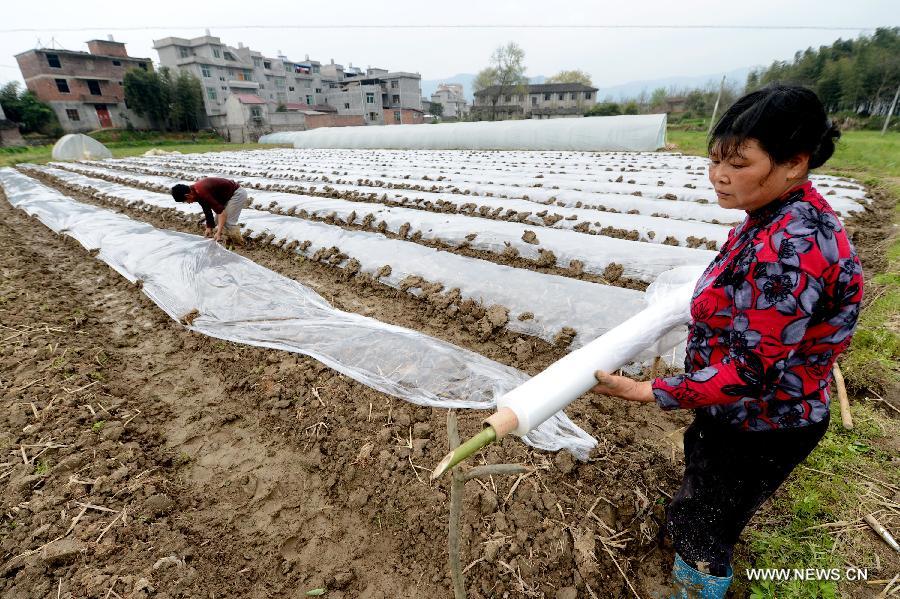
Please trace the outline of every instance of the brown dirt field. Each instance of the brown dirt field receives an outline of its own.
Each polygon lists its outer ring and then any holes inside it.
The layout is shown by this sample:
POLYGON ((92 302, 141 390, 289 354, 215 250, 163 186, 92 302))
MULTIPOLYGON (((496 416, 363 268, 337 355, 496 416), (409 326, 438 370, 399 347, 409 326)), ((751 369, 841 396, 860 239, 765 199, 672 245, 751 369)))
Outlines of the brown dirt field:
MULTIPOLYGON (((9 206, 0 196, 0 369, 0 597, 303 597, 308 589, 327 588, 326 597, 451 597, 446 545, 448 479, 429 484, 428 471, 446 452, 446 410, 416 407, 368 389, 309 358, 210 339, 188 331, 168 317, 132 285, 76 244, 9 206)), ((522 463, 534 468, 528 476, 468 482, 462 521, 462 558, 470 597, 631 597, 619 565, 642 597, 661 589, 673 556, 658 534, 664 502, 679 484, 682 466, 679 433, 690 417, 586 395, 568 410, 570 417, 601 442, 588 463, 577 463, 569 454, 534 451, 513 438, 486 450, 478 463, 522 463)), ((252 243, 240 254, 312 287, 336 307, 430 334, 534 374, 562 355, 566 349, 494 328, 486 334, 475 315, 451 315, 435 305, 326 263, 302 259, 271 245, 252 243)), ((196 232, 195 226, 167 211, 146 212, 136 208, 119 211, 159 227, 196 232)), ((462 436, 476 432, 482 413, 461 413, 462 436)), ((100 199, 78 194, 78 200, 109 207, 100 199)))
MULTIPOLYGON (((13 598, 55 595, 62 597, 299 597, 312 588, 328 588, 327 597, 450 597, 446 550, 447 480, 428 484, 428 471, 446 451, 446 410, 415 407, 375 392, 307 358, 218 341, 189 332, 158 309, 134 287, 71 240, 56 235, 0 198, 0 238, 7 249, 0 258, 0 364, 0 481, 4 514, 0 536, 0 595, 13 598)), ((671 557, 656 541, 664 499, 678 481, 677 423, 646 407, 622 406, 597 397, 582 399, 570 414, 601 442, 589 463, 577 463, 568 455, 533 451, 513 438, 485 452, 483 461, 525 463, 535 470, 523 478, 469 482, 462 526, 462 560, 471 597, 547 596, 590 588, 601 597, 632 594, 601 541, 623 530, 624 550, 610 545, 611 554, 640 591, 660 585, 671 557)), ((436 313, 409 309, 405 295, 352 281, 325 265, 292 259, 275 248, 247 250, 246 255, 311 284, 336 305, 430 332, 530 371, 553 359, 556 347, 520 362, 511 348, 518 341, 501 334, 483 340, 436 313)), ((474 433, 481 413, 461 415, 462 435, 474 433)))

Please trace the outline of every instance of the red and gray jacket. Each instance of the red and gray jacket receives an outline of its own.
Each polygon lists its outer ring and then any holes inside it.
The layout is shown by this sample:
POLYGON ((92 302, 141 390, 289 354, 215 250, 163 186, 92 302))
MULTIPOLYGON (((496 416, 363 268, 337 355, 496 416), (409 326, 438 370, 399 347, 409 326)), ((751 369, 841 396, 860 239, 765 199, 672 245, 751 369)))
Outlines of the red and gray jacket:
POLYGON ((849 346, 857 320, 863 293, 863 277, 859 259, 839 219, 823 197, 808 182, 760 209, 749 213, 745 220, 730 232, 728 240, 699 281, 694 292, 684 374, 653 381, 654 398, 663 409, 701 409, 717 419, 747 431, 805 426, 823 420, 828 413, 831 370, 837 356, 849 346))

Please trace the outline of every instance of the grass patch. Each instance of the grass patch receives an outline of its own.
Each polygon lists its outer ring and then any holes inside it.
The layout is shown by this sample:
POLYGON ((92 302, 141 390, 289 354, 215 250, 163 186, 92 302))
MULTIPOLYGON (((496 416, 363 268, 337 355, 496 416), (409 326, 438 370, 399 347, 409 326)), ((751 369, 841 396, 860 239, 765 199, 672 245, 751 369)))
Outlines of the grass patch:
MULTIPOLYGON (((279 146, 268 144, 232 144, 219 140, 212 140, 200 138, 196 142, 186 139, 155 138, 110 142, 106 144, 114 158, 121 158, 141 155, 149 149, 158 147, 170 151, 178 151, 184 154, 195 153, 246 150, 255 149, 271 149, 279 146)), ((17 148, 0 148, 0 167, 11 166, 24 162, 41 164, 52 160, 52 145, 17 148)))
POLYGON ((853 405, 855 428, 849 432, 842 427, 838 407, 832 403, 832 420, 827 434, 805 462, 794 471, 788 481, 743 533, 744 544, 735 555, 735 596, 750 596, 755 598, 794 597, 824 598, 840 596, 840 584, 860 585, 854 582, 816 581, 752 582, 746 577, 745 568, 837 568, 842 574, 848 567, 867 568, 874 574, 882 558, 876 557, 876 552, 885 549, 867 528, 846 531, 836 535, 841 526, 828 528, 821 525, 843 521, 855 525, 863 515, 879 510, 876 496, 870 493, 870 482, 860 473, 896 486, 900 481, 900 471, 884 467, 891 462, 892 452, 880 442, 899 433, 900 425, 864 403, 853 405))

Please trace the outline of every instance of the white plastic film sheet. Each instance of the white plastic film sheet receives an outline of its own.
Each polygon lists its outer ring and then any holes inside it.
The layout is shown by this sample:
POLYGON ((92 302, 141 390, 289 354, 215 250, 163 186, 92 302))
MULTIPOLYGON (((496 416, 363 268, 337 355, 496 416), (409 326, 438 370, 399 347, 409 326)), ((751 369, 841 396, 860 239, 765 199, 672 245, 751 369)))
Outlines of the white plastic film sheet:
MULTIPOLYGON (((351 259, 358 260, 360 272, 375 274, 385 266, 390 266, 390 274, 380 275, 379 282, 406 290, 405 282, 414 277, 442 284, 446 290, 458 288, 462 299, 472 299, 486 306, 501 305, 510 310, 506 328, 550 341, 567 326, 578 331, 572 344, 577 347, 609 330, 645 307, 644 294, 638 291, 507 266, 439 250, 408 241, 388 238, 377 233, 344 229, 334 225, 244 208, 240 220, 256 235, 269 234, 276 240, 310 242, 304 249, 297 247, 295 251, 311 257, 318 251, 337 248, 347 256, 344 264, 351 259), (527 312, 531 317, 520 319, 527 312)), ((175 203, 169 195, 146 191, 58 169, 30 166, 33 170, 45 173, 82 189, 93 188, 111 200, 127 204, 141 202, 146 205, 174 209, 185 214, 200 216, 200 207, 195 204, 175 203)), ((653 358, 653 352, 644 358, 653 358)))
MULTIPOLYGON (((544 205, 518 198, 528 192, 520 192, 518 197, 499 194, 495 197, 480 195, 474 196, 457 193, 410 190, 395 188, 368 187, 337 182, 307 182, 290 177, 278 178, 272 175, 237 167, 200 167, 196 165, 148 167, 115 163, 121 170, 116 170, 108 163, 87 163, 74 165, 60 164, 56 166, 90 174, 90 169, 103 168, 93 172, 123 177, 129 171, 175 176, 195 180, 203 176, 220 176, 234 180, 242 186, 264 191, 282 189, 291 191, 312 190, 323 191, 326 185, 331 192, 354 192, 363 196, 374 193, 390 202, 420 208, 427 202, 437 205, 451 203, 458 211, 465 205, 485 206, 493 210, 512 211, 524 216, 525 222, 540 226, 547 226, 543 218, 536 214, 557 215, 562 219, 549 226, 561 229, 581 229, 585 232, 599 233, 607 227, 639 232, 642 241, 661 243, 670 236, 683 244, 691 237, 704 238, 722 244, 727 238, 729 226, 697 221, 686 222, 665 217, 604 211, 591 208, 560 207, 553 202, 544 205), (102 164, 107 168, 96 166, 102 164)), ((717 212, 718 206, 704 206, 697 210, 709 218, 722 217, 741 220, 745 214, 740 211, 717 212)), ((631 206, 626 202, 636 196, 616 196, 612 201, 621 201, 623 206, 631 206)), ((655 210, 663 211, 671 202, 657 199, 655 210)), ((590 198, 599 203, 604 197, 591 193, 590 198)), ((380 179, 384 183, 405 181, 380 179)), ((284 204, 273 197, 273 202, 284 204)))
MULTIPOLYGON (((130 281, 142 280, 142 291, 174 320, 198 309, 200 315, 191 323, 190 329, 219 339, 307 355, 374 389, 422 406, 491 409, 496 398, 527 380, 526 374, 464 349, 420 333, 335 309, 308 287, 262 267, 202 237, 155 228, 111 211, 75 201, 11 169, 0 169, 0 182, 11 205, 39 218, 50 230, 68 235, 88 249, 99 249, 98 257, 130 281)), ((524 439, 527 443, 545 450, 567 449, 583 460, 597 442, 560 412, 524 439)))
MULTIPOLYGON (((670 235, 682 241, 691 236, 709 235, 716 242, 723 243, 729 230, 723 226, 630 215, 610 215, 631 217, 631 222, 614 221, 633 226, 645 234, 652 231, 656 243, 635 242, 602 235, 589 235, 572 230, 575 220, 559 222, 570 226, 553 228, 456 214, 442 213, 372 203, 251 189, 252 207, 261 210, 279 209, 301 211, 321 219, 332 216, 344 222, 360 223, 370 214, 374 223, 384 222, 388 231, 397 234, 406 227, 409 234, 419 232, 425 240, 436 241, 451 247, 465 246, 501 255, 507 248, 515 248, 523 259, 539 260, 541 251, 553 251, 558 266, 567 267, 574 259, 582 263, 584 272, 599 275, 612 263, 623 266, 622 276, 651 282, 663 271, 686 264, 707 265, 715 256, 716 252, 662 244, 663 236, 670 235), (535 236, 530 243, 522 239, 530 232, 535 236)), ((169 187, 177 183, 191 184, 194 180, 150 175, 139 175, 84 165, 67 167, 71 172, 115 177, 125 183, 158 185, 169 187)), ((47 173, 66 179, 67 175, 58 169, 47 173)), ((247 183, 247 177, 234 177, 242 186, 247 183)), ((581 216, 589 210, 571 210, 581 216)))
MULTIPOLYGON (((449 186, 478 193, 479 188, 469 184, 495 185, 495 194, 500 197, 518 197, 540 188, 627 195, 639 190, 644 197, 708 202, 711 214, 705 220, 713 218, 721 222, 739 222, 744 214, 731 210, 731 217, 717 213, 716 197, 707 176, 708 160, 701 157, 662 153, 507 152, 415 150, 355 150, 321 149, 277 150, 176 157, 179 164, 199 164, 203 167, 219 166, 262 167, 270 170, 266 176, 281 177, 278 173, 301 173, 309 181, 311 174, 341 175, 353 179, 360 177, 388 182, 398 178, 407 184, 428 180, 428 185, 449 186)), ((839 214, 863 210, 868 192, 854 180, 826 175, 811 174, 811 181, 839 214)))
POLYGON ((470 122, 441 124, 339 127, 325 127, 307 131, 274 133, 262 136, 258 142, 276 144, 293 144, 295 148, 363 148, 507 150, 628 151, 652 151, 665 146, 666 114, 601 117, 470 122))
POLYGON ((612 372, 628 363, 643 350, 672 328, 690 321, 690 302, 698 279, 704 271, 703 267, 684 266, 664 273, 647 289, 648 307, 580 349, 570 353, 534 377, 497 400, 498 408, 509 408, 515 413, 518 423, 514 433, 521 436, 536 428, 597 384, 593 373, 598 370, 612 372))

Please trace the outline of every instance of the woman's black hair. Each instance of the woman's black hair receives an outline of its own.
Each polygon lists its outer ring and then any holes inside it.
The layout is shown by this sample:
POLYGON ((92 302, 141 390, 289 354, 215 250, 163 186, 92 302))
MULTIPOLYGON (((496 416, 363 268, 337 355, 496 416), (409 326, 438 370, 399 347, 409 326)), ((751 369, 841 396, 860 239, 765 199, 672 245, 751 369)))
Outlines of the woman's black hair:
POLYGON ((840 131, 828 117, 822 103, 813 91, 804 87, 795 85, 772 84, 743 96, 727 109, 712 130, 708 143, 710 154, 714 151, 722 158, 740 154, 740 148, 749 139, 755 139, 776 164, 782 164, 803 153, 809 156, 809 168, 814 169, 824 164, 834 153, 836 140, 841 136, 840 131))
POLYGON ((187 196, 190 192, 190 187, 184 184, 175 184, 171 189, 171 194, 176 202, 184 202, 187 196))

